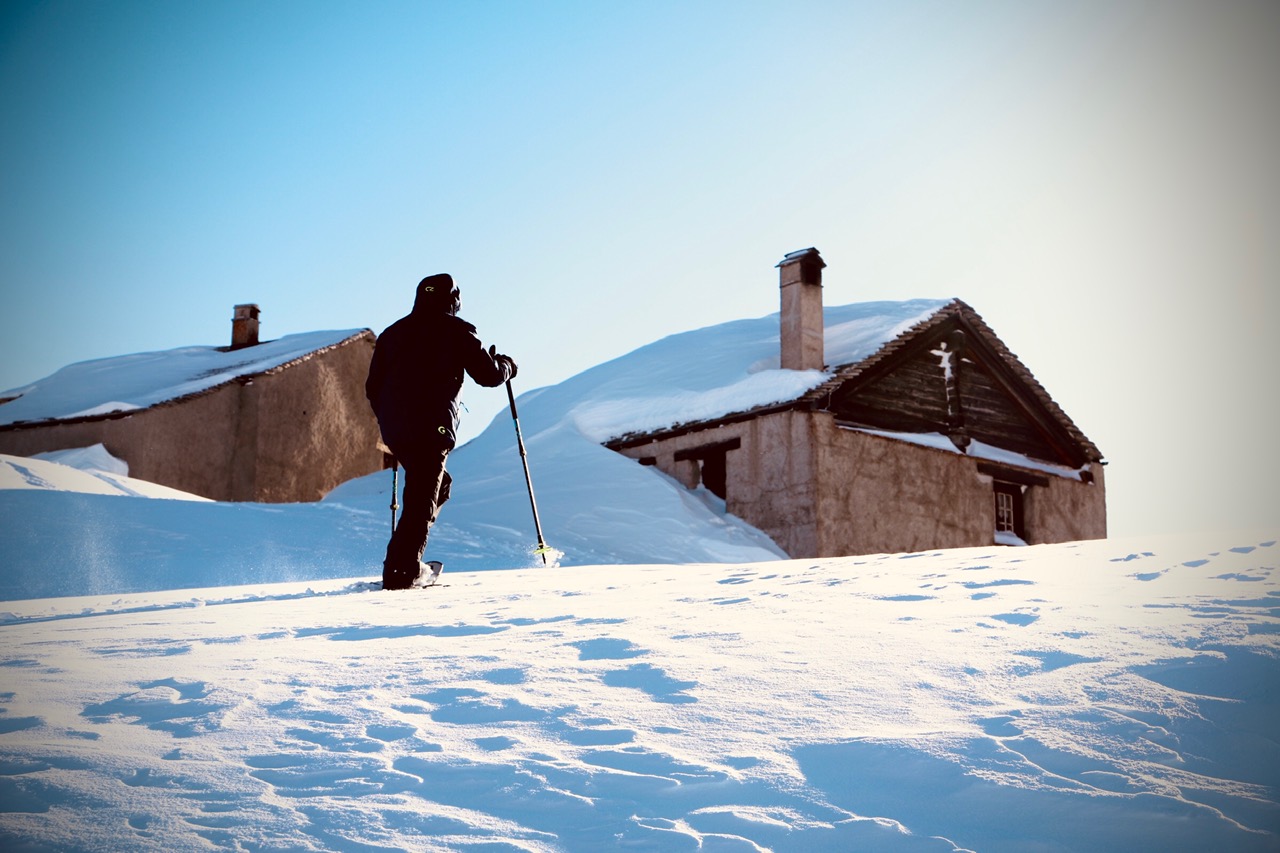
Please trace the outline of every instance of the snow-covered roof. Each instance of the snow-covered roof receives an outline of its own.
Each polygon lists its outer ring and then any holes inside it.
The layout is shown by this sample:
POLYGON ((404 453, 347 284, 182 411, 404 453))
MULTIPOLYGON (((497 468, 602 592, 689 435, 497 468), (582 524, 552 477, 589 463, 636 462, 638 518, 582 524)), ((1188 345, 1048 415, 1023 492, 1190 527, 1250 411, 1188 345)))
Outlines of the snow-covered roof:
MULTIPOLYGON (((780 316, 776 313, 760 318, 738 321, 673 335, 587 371, 550 390, 564 394, 578 428, 589 437, 604 442, 631 434, 654 432, 795 400, 832 378, 831 372, 814 370, 802 371, 780 369, 780 316)), ((891 341, 937 314, 952 301, 937 299, 858 303, 824 308, 826 364, 836 366, 857 363, 874 355, 891 341)))
POLYGON ((206 346, 197 346, 119 356, 75 363, 31 384, 0 393, 0 399, 15 398, 0 405, 0 426, 98 417, 145 408, 202 393, 231 382, 277 370, 370 332, 362 330, 304 332, 237 350, 206 346))
POLYGON ((1096 462, 1102 455, 972 308, 959 299, 920 299, 894 302, 870 302, 824 308, 824 371, 780 370, 779 314, 726 324, 668 337, 565 382, 576 399, 563 401, 573 410, 577 427, 585 435, 613 447, 649 440, 657 434, 703 428, 709 424, 783 407, 821 407, 835 389, 866 374, 944 323, 962 319, 964 326, 980 336, 1033 402, 1096 462))

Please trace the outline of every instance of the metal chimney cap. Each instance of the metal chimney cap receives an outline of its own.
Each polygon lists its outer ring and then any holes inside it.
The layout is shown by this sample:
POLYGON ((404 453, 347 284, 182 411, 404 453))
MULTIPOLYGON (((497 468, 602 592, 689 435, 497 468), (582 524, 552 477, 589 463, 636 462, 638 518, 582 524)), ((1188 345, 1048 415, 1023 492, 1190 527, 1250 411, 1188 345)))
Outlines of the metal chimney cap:
POLYGON ((799 262, 820 264, 819 268, 824 268, 826 265, 817 249, 813 247, 810 247, 805 249, 794 251, 785 255, 782 261, 774 266, 779 267, 787 264, 799 262))

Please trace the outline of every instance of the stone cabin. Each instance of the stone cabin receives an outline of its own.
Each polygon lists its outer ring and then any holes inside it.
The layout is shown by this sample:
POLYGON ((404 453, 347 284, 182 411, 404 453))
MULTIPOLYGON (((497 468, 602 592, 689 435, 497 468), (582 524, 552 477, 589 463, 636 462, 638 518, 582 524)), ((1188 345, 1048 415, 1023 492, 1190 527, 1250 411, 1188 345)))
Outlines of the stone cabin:
POLYGON ((661 430, 617 437, 605 442, 610 449, 657 468, 691 488, 702 485, 725 501, 726 510, 766 532, 794 559, 974 546, 1036 544, 1106 537, 1106 510, 1102 455, 971 307, 955 299, 855 364, 825 365, 821 256, 812 248, 788 254, 780 264, 782 369, 828 371, 828 380, 791 400, 661 430))
POLYGON ((97 360, 69 366, 47 378, 0 396, 0 452, 19 456, 103 444, 108 452, 129 464, 129 475, 220 501, 291 502, 317 500, 340 483, 383 468, 377 424, 362 392, 376 338, 370 330, 307 333, 259 343, 259 307, 236 305, 230 347, 192 347, 97 360))

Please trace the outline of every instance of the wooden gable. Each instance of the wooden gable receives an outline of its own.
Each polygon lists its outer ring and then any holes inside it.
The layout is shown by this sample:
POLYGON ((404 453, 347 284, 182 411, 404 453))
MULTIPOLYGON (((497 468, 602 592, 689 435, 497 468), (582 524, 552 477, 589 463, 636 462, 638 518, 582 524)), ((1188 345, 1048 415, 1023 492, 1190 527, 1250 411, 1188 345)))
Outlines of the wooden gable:
POLYGON ((1029 372, 970 308, 958 299, 930 319, 890 344, 868 360, 836 370, 834 378, 808 397, 821 408, 832 412, 840 423, 895 432, 944 434, 962 449, 974 440, 1048 462, 1074 467, 1102 459, 1096 448, 1080 433, 1029 372))

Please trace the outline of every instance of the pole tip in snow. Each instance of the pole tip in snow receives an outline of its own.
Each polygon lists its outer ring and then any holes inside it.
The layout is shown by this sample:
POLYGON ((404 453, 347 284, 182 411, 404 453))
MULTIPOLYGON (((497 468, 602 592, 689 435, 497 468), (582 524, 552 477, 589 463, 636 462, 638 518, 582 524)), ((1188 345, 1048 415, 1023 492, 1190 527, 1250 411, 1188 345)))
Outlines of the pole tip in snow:
POLYGON ((534 548, 532 553, 535 558, 540 557, 542 565, 548 567, 559 567, 560 561, 564 556, 564 552, 547 545, 543 544, 534 548))

